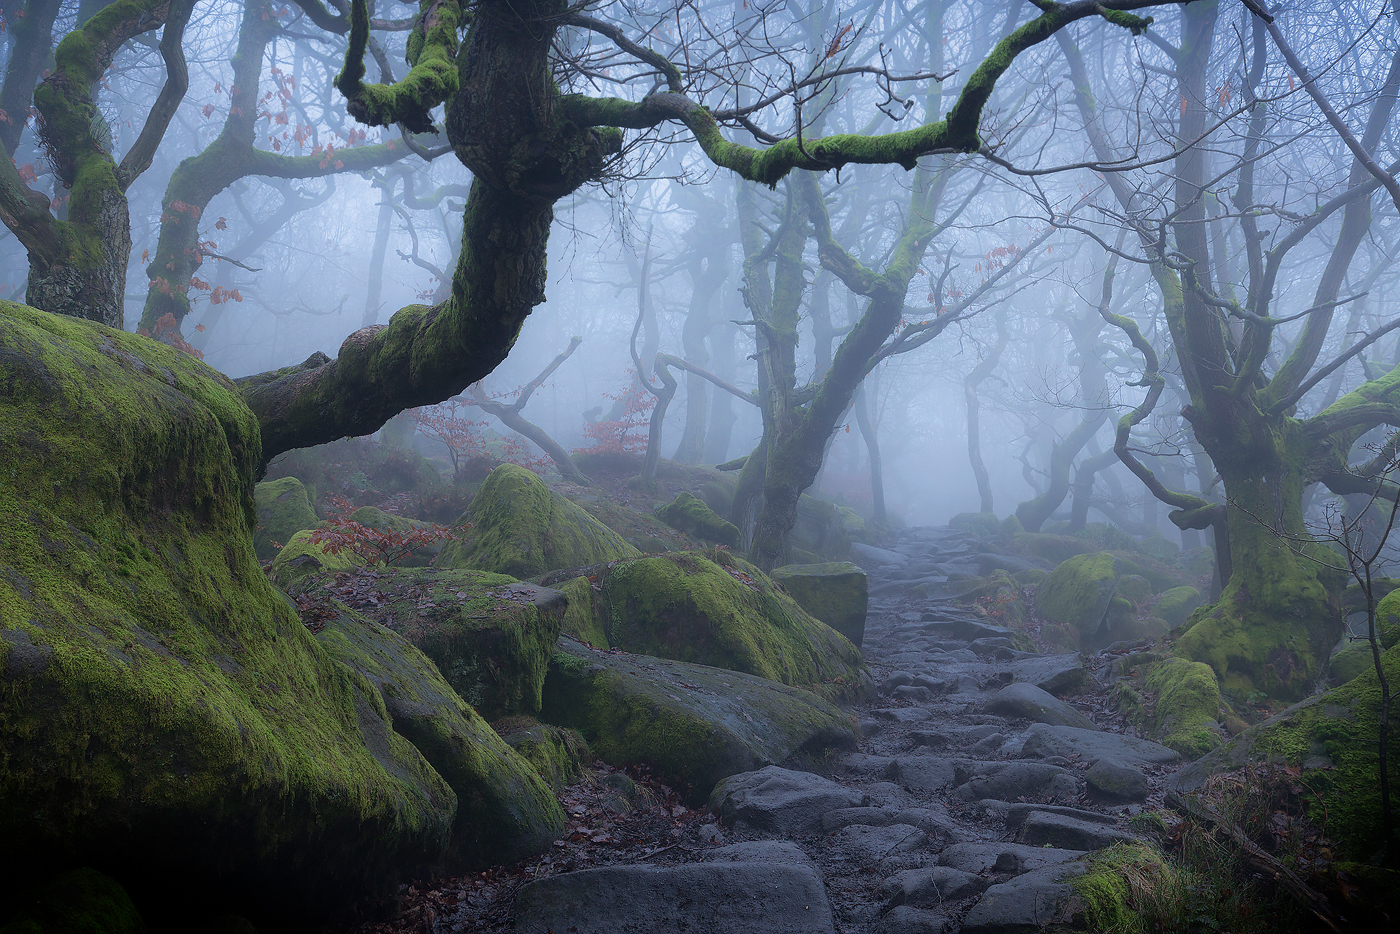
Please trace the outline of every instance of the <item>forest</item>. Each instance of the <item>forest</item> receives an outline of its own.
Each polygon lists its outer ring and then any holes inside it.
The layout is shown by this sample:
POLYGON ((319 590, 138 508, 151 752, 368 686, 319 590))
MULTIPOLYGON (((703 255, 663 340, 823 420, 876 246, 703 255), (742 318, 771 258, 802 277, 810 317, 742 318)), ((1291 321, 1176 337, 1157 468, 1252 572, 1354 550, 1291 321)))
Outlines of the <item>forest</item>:
POLYGON ((1400 44, 1400 2, 1230 0, 0 0, 0 577, 0 934, 704 932, 862 934, 1384 930, 1400 922, 1395 701, 1400 698, 1400 369, 1400 44))

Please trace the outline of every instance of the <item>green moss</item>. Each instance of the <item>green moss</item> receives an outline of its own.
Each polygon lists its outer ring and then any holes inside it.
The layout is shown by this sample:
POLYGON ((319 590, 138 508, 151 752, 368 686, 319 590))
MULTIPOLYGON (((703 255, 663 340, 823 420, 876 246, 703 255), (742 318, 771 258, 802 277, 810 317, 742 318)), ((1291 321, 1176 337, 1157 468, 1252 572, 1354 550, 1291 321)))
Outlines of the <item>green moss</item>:
POLYGON ((950 527, 964 530, 972 533, 982 538, 994 538, 1000 535, 1002 528, 1002 522, 992 513, 960 513, 952 517, 948 523, 950 527))
POLYGON ((1147 689, 1157 692, 1152 731, 1157 741, 1191 758, 1201 756, 1220 744, 1221 737, 1217 719, 1221 706, 1220 688, 1213 670, 1208 665, 1179 658, 1171 658, 1154 666, 1144 679, 1147 689))
POLYGON ((868 678, 858 649, 846 638, 806 613, 791 597, 777 589, 761 571, 726 550, 682 552, 618 562, 600 573, 602 611, 609 644, 627 651, 742 671, 787 684, 804 686, 830 698, 855 698, 864 691, 868 678))
POLYGON ((90 868, 84 868, 65 873, 44 885, 40 890, 22 901, 24 907, 19 914, 0 927, 0 934, 145 934, 147 927, 128 894, 116 881, 90 868))
POLYGON ((574 504, 548 488, 532 471, 507 463, 493 470, 473 500, 469 515, 474 527, 461 542, 446 542, 439 555, 438 566, 474 568, 508 574, 519 578, 536 577, 552 569, 588 566, 641 555, 639 551, 574 504))
POLYGON ((1173 626, 1183 625, 1194 610, 1201 606, 1204 599, 1200 592, 1194 587, 1185 585, 1169 589, 1159 595, 1151 610, 1173 626))
POLYGON ((1096 554, 1072 557, 1060 564, 1037 589, 1036 610, 1045 619, 1071 627, 1078 633, 1084 648, 1110 643, 1111 622, 1108 617, 1117 584, 1117 559, 1110 553, 1100 552, 1096 554))
POLYGON ((1141 843, 1117 843, 1091 855, 1088 870, 1068 882, 1083 901, 1088 930, 1110 934, 1136 934, 1162 930, 1183 930, 1183 913, 1190 883, 1170 860, 1155 847, 1141 843))
POLYGON ((1400 642, 1400 590, 1395 590, 1385 596, 1378 604, 1376 608, 1376 629, 1382 646, 1388 649, 1400 642))
POLYGON ((1136 574, 1124 574, 1118 578, 1118 595, 1130 601, 1134 605, 1142 604, 1153 592, 1152 585, 1146 578, 1136 574))
POLYGON ((559 588, 565 594, 567 605, 564 617, 563 632, 599 649, 609 649, 610 645, 603 621, 594 604, 601 602, 593 583, 586 577, 581 576, 572 579, 559 588))
POLYGON ((550 724, 544 724, 527 717, 511 717, 493 725, 504 741, 535 768, 540 777, 558 793, 566 786, 578 780, 593 762, 593 755, 582 735, 575 730, 550 724))
POLYGON ((334 894, 381 892, 398 871, 440 852, 449 826, 454 794, 406 741, 393 736, 374 686, 327 655, 260 571, 252 546, 254 473, 261 458, 258 422, 228 380, 188 355, 141 337, 0 302, 0 665, 6 672, 0 695, 0 867, 7 882, 79 858, 96 867, 141 865, 147 876, 194 900, 241 885, 252 903, 285 902, 311 912, 334 894))
POLYGON ((657 517, 674 529, 732 548, 738 547, 740 535, 738 528, 715 513, 701 500, 689 492, 681 491, 670 503, 656 510, 657 517))
POLYGON ((312 542, 313 530, 307 529, 295 533, 283 546, 274 559, 269 570, 269 577, 276 584, 285 589, 301 578, 311 574, 326 572, 341 572, 364 566, 365 561, 349 549, 342 549, 334 554, 328 552, 325 545, 312 542))
POLYGON ((1374 659, 1370 643, 1366 639, 1348 645, 1340 651, 1333 654, 1329 659, 1328 668, 1329 679, 1335 684, 1346 683, 1365 671, 1374 669, 1374 659))
POLYGON ((273 559, 284 543, 288 542, 297 531, 315 529, 320 523, 303 485, 293 476, 257 484, 255 491, 258 524, 254 536, 254 546, 259 558, 266 560, 273 559))
POLYGON ((1057 565, 1077 555, 1093 553, 1097 550, 1095 545, 1090 541, 1073 536, 1042 533, 1021 533, 1014 536, 1010 543, 1010 550, 1015 554, 1051 562, 1057 565))
POLYGON ((517 581, 509 576, 465 569, 385 568, 361 578, 324 574, 303 577, 292 586, 291 594, 317 601, 358 598, 371 619, 401 634, 434 661, 456 693, 488 718, 539 711, 540 692, 548 661, 563 624, 565 602, 560 592, 517 581))
POLYGON ((843 635, 858 647, 862 644, 868 607, 868 578, 863 570, 850 562, 830 562, 814 564, 792 565, 774 569, 771 576, 805 611, 843 635))

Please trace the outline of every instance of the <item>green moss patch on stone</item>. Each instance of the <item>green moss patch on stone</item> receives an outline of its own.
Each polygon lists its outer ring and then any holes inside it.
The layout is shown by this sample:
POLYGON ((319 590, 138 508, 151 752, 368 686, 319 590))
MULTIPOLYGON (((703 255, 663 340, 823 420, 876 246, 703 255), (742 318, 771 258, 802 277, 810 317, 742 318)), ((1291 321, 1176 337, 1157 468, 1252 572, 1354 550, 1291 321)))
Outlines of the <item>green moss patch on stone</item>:
POLYGON ((484 716, 492 719, 514 713, 534 713, 539 711, 540 692, 549 659, 564 622, 565 600, 560 592, 513 579, 509 576, 465 569, 391 568, 352 574, 315 575, 301 578, 290 592, 304 601, 340 600, 351 604, 380 624, 399 633, 433 660, 453 689, 484 716))
POLYGON ((316 543, 312 541, 313 528, 297 532, 286 541, 274 559, 268 573, 273 583, 284 589, 292 587, 296 581, 311 574, 345 572, 365 565, 365 561, 349 549, 342 549, 333 554, 327 551, 326 543, 316 543))
POLYGON ((1211 666, 1181 658, 1170 658, 1154 666, 1145 677, 1145 686, 1157 694, 1151 733, 1157 741, 1191 758, 1199 757, 1219 745, 1222 739, 1218 720, 1221 702, 1219 686, 1211 666))
MULTIPOLYGON (((1380 694, 1378 679, 1373 667, 1337 688, 1309 698, 1248 729, 1208 755, 1183 769, 1173 780, 1180 793, 1200 792, 1209 776, 1251 764, 1280 764, 1300 769, 1301 803, 1327 836, 1337 841, 1338 857, 1368 862, 1382 845, 1378 753, 1380 694)), ((1387 650, 1382 658, 1392 689, 1400 682, 1400 646, 1387 650)), ((1400 763, 1393 754, 1389 758, 1391 789, 1400 788, 1400 763)), ((1397 745, 1392 731, 1391 750, 1397 745)))
POLYGON ((1118 572, 1118 560, 1110 553, 1100 552, 1095 554, 1076 556, 1063 561, 1038 588, 1036 598, 1036 612, 1047 620, 1072 628, 1080 636, 1080 644, 1084 649, 1099 647, 1112 641, 1109 614, 1116 591, 1118 572))
POLYGON ((1011 537, 1009 550, 1014 554, 1049 562, 1056 565, 1078 555, 1094 553, 1098 550, 1093 542, 1073 536, 1044 533, 1030 533, 1022 532, 1011 537))
POLYGON ((579 576, 570 580, 558 588, 565 596, 567 603, 564 617, 563 632, 598 649, 607 649, 611 647, 600 611, 602 601, 593 582, 587 576, 579 576))
POLYGON ((182 898, 217 902, 236 889, 250 906, 312 912, 343 896, 370 897, 440 853, 448 836, 456 796, 410 744, 392 732, 380 697, 368 681, 331 659, 261 572, 252 546, 254 473, 261 459, 259 424, 229 381, 192 357, 145 338, 0 302, 0 698, 0 869, 9 883, 74 864, 104 869, 134 865, 182 898))
POLYGON ((1123 550, 1110 550, 1117 560, 1120 575, 1134 575, 1144 578, 1149 582, 1152 592, 1160 593, 1175 587, 1194 584, 1194 580, 1172 565, 1140 553, 1123 550))
POLYGON ((115 880, 91 868, 83 868, 64 873, 21 900, 23 907, 16 916, 0 927, 0 934, 146 934, 148 929, 130 896, 115 880))
MULTIPOLYGON (((351 521, 380 532, 410 533, 418 529, 431 528, 433 524, 419 520, 392 514, 373 506, 362 506, 349 513, 346 518, 351 521)), ((399 567, 423 567, 429 565, 437 556, 441 547, 438 541, 416 545, 407 556, 393 560, 390 566, 399 567)))
POLYGON ((721 548, 709 551, 672 553, 616 563, 598 571, 601 614, 609 646, 627 651, 747 672, 787 684, 804 686, 831 699, 855 699, 868 691, 869 677, 858 649, 849 640, 810 615, 754 566, 721 548))
POLYGON ((862 569, 850 562, 830 562, 815 564, 789 565, 774 569, 771 576, 804 610, 840 633, 858 647, 862 644, 868 607, 868 577, 862 569))
POLYGON ((260 483, 254 488, 257 510, 257 526, 254 536, 254 545, 259 559, 272 560, 281 548, 296 532, 316 528, 320 523, 304 486, 294 477, 286 477, 260 483))
POLYGON ((456 794, 457 801, 447 865, 472 867, 512 862, 541 851, 562 832, 565 820, 555 797, 537 775, 533 761, 520 757, 448 684, 432 661, 402 636, 333 600, 329 602, 333 615, 318 617, 323 624, 315 636, 336 660, 367 678, 379 691, 396 733, 411 741, 456 794))
POLYGON ((1400 590, 1396 590, 1382 598, 1376 608, 1376 629, 1382 646, 1388 649, 1400 642, 1400 590))
POLYGON ((614 531, 641 553, 648 554, 677 550, 686 550, 694 545, 685 534, 665 524, 649 513, 644 513, 594 493, 585 493, 572 501, 603 525, 614 531))
POLYGON ((740 672, 639 655, 611 653, 590 649, 565 635, 552 661, 545 687, 543 719, 579 730, 599 757, 611 765, 645 764, 653 768, 697 806, 705 801, 714 785, 727 776, 782 762, 799 753, 823 754, 827 749, 854 749, 858 731, 849 717, 813 693, 740 672))
POLYGON ((1334 684, 1344 684, 1367 670, 1374 670, 1374 658, 1369 640, 1361 640, 1350 644, 1329 657, 1328 668, 1329 680, 1334 684))
POLYGON ((981 538, 988 539, 999 537, 1002 530, 1002 523, 994 513, 960 513, 953 516, 948 523, 950 527, 963 530, 976 535, 981 538))
POLYGON ((540 722, 528 717, 516 716, 497 721, 493 726, 504 741, 532 766, 540 776, 557 793, 581 778, 593 761, 593 755, 582 735, 574 729, 540 722))
POLYGON ((1183 585, 1161 592, 1152 607, 1152 612, 1172 625, 1173 627, 1183 625, 1192 613, 1204 603, 1204 597, 1196 588, 1188 585, 1183 585))
POLYGON ((656 511, 657 517, 670 527, 697 537, 732 548, 738 547, 740 535, 738 528, 715 513, 700 499, 691 493, 682 491, 670 502, 656 511))
POLYGON ((507 574, 520 578, 537 577, 550 570, 590 565, 639 556, 640 552, 618 535, 559 494, 552 492, 532 471, 508 463, 494 469, 475 496, 468 514, 474 527, 464 533, 462 542, 447 541, 439 554, 438 563, 441 567, 471 568, 507 574))

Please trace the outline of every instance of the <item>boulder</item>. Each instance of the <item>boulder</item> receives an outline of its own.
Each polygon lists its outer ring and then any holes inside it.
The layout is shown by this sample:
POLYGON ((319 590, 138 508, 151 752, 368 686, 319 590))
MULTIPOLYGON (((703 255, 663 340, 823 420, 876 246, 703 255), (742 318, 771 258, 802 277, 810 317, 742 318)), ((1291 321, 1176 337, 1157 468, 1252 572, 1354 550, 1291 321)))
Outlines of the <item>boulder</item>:
POLYGON ((994 513, 959 513, 951 518, 948 523, 951 528, 958 529, 972 533, 980 538, 989 539, 998 537, 1002 530, 1002 523, 994 513))
MULTIPOLYGON (((380 533, 411 533, 417 530, 431 530, 435 527, 430 523, 389 513, 374 506, 362 506, 350 512, 346 518, 350 521, 380 533)), ((437 539, 414 544, 407 554, 391 556, 390 565, 396 567, 423 567, 431 564, 441 549, 441 540, 437 539)))
POLYGON ((918 907, 937 908, 945 902, 980 894, 988 885, 987 880, 975 874, 945 866, 934 866, 925 868, 906 870, 898 873, 883 882, 880 887, 880 894, 885 895, 887 908, 903 905, 918 907))
POLYGON ((330 599, 344 602, 406 638, 433 660, 454 690, 484 716, 492 719, 514 713, 538 713, 544 678, 563 624, 566 602, 562 593, 498 574, 463 569, 389 568, 348 575, 311 575, 301 578, 289 591, 307 607, 330 599))
POLYGON ((1028 814, 1021 825, 1017 840, 1024 845, 1088 851, 1103 849, 1115 843, 1132 842, 1135 838, 1131 835, 1107 826, 1097 821, 1088 821, 1067 815, 1035 810, 1028 814))
MULTIPOLYGON (((1211 775, 1253 765, 1275 765, 1300 772, 1278 787, 1297 786, 1303 791, 1296 800, 1286 803, 1302 807, 1318 823, 1324 822, 1340 859, 1366 862, 1383 846, 1378 751, 1380 692, 1375 671, 1364 672, 1342 686, 1307 699, 1246 730, 1179 771, 1167 781, 1169 789, 1184 795, 1201 793, 1211 775)), ((1385 651, 1383 661, 1392 692, 1400 681, 1400 645, 1385 651)))
POLYGON ((365 561, 348 549, 341 549, 334 553, 329 552, 325 543, 312 542, 313 529, 305 529, 295 533, 276 554, 268 573, 272 582, 284 589, 291 587, 299 578, 318 573, 332 573, 349 571, 365 565, 365 561))
POLYGON ((472 526, 463 530, 459 541, 445 542, 436 560, 439 567, 477 569, 512 575, 518 578, 537 577, 552 569, 584 566, 640 556, 638 550, 573 503, 548 488, 531 470, 511 464, 503 464, 491 472, 477 493, 467 514, 472 526))
POLYGON ((1085 862, 1069 862, 1027 872, 1008 881, 988 888, 963 921, 962 934, 1007 934, 1011 932, 1049 931, 1084 928, 1083 901, 1068 882, 1087 871, 1085 862))
POLYGON ((285 478, 258 483, 255 488, 255 499, 257 511, 257 525, 254 535, 254 544, 258 557, 263 560, 271 560, 298 531, 316 528, 321 522, 301 481, 294 477, 285 478))
POLYGON ((457 804, 447 858, 448 864, 474 866, 512 862, 542 850, 564 830, 564 817, 557 801, 530 761, 520 756, 449 685, 430 660, 399 634, 332 600, 315 637, 337 661, 374 684, 390 717, 394 732, 412 743, 456 794, 457 804))
POLYGON ((1400 642, 1400 589, 1392 591, 1379 601, 1376 608, 1376 627, 1383 648, 1388 649, 1400 642))
POLYGON ((1022 756, 1079 756, 1084 763, 1089 764, 1104 760, 1126 766, 1139 767, 1169 764, 1180 760, 1180 754, 1175 750, 1151 741, 1121 734, 1061 725, 1036 723, 1028 730, 1022 746, 1022 756))
POLYGON ((812 565, 789 565, 775 569, 771 575, 772 580, 781 585, 807 613, 831 627, 859 648, 863 640, 868 604, 868 578, 865 572, 851 562, 832 562, 812 565))
POLYGON ((1087 649, 1099 647, 1112 641, 1109 614, 1117 586, 1118 561, 1111 553, 1100 552, 1095 554, 1076 556, 1061 563, 1038 589, 1036 599, 1036 610, 1045 619, 1068 626, 1078 634, 1081 647, 1087 649))
POLYGON ((1092 680, 1088 670, 1084 667, 1079 654, 1063 654, 1059 655, 1031 657, 1010 663, 1005 666, 1015 681, 1032 684, 1051 694, 1063 694, 1085 686, 1092 680))
POLYGON ((1092 721, 1064 702, 1032 684, 1021 682, 1016 682, 1002 689, 988 699, 985 705, 986 712, 1012 717, 1022 717, 1036 722, 1060 726, 1070 726, 1088 730, 1099 730, 1092 721))
POLYGON ((691 493, 682 490, 670 503, 656 510, 657 517, 670 527, 687 534, 733 548, 739 547, 740 541, 739 529, 712 511, 706 503, 691 493))
POLYGON ((126 891, 115 880, 90 868, 68 871, 46 883, 35 892, 28 892, 19 900, 20 910, 13 918, 11 906, 0 910, 0 917, 7 921, 0 929, 3 934, 147 934, 147 925, 126 891))
POLYGON ((804 686, 832 700, 851 700, 869 693, 870 680, 858 650, 849 640, 813 617, 755 567, 725 549, 667 553, 583 569, 589 580, 569 588, 573 598, 566 615, 571 633, 601 647, 741 671, 789 684, 804 686))
POLYGON ((545 681, 542 719, 579 730, 597 756, 612 764, 642 763, 650 766, 697 804, 704 801, 721 778, 784 761, 800 751, 821 755, 830 749, 854 749, 858 733, 850 717, 809 691, 743 673, 652 657, 600 651, 563 635, 545 681))
POLYGON ((635 932, 687 932, 711 934, 834 934, 832 913, 818 869, 795 846, 740 844, 712 851, 708 862, 669 866, 642 864, 605 867, 555 875, 523 885, 517 894, 515 931, 519 934, 546 934, 569 931, 573 934, 629 934, 635 932))
POLYGON ((1108 759, 1102 759, 1090 766, 1085 775, 1089 787, 1100 796, 1111 801, 1145 801, 1149 795, 1150 791, 1145 774, 1138 769, 1116 763, 1108 759))
POLYGON ((251 910, 302 917, 349 898, 369 899, 445 852, 456 808, 456 794, 409 741, 393 730, 380 693, 365 676, 335 661, 260 570, 253 547, 254 477, 261 463, 259 423, 230 381, 191 356, 143 337, 0 302, 0 616, 0 883, 0 898, 77 864, 110 874, 134 896, 200 908, 237 899, 251 910))
POLYGON ((1169 623, 1172 627, 1183 625, 1187 620, 1192 612, 1204 603, 1204 598, 1197 588, 1187 585, 1183 585, 1168 589, 1160 594, 1152 608, 1152 612, 1169 623))
POLYGON ((546 724, 524 716, 513 716, 495 722, 492 727, 510 747, 533 766, 538 774, 558 793, 566 786, 578 779, 595 760, 585 740, 576 730, 551 724, 546 724))
POLYGON ((709 806, 726 825, 739 824, 761 832, 790 835, 822 834, 824 815, 833 810, 866 806, 869 802, 864 794, 837 784, 831 780, 811 773, 794 771, 772 765, 759 770, 733 775, 716 785, 709 798, 709 806))
POLYGON ((1222 730, 1218 721, 1221 705, 1219 686, 1214 670, 1207 664, 1179 658, 1170 658, 1151 667, 1144 680, 1147 688, 1158 693, 1150 733, 1162 744, 1179 752, 1187 758, 1196 758, 1222 743, 1222 730))

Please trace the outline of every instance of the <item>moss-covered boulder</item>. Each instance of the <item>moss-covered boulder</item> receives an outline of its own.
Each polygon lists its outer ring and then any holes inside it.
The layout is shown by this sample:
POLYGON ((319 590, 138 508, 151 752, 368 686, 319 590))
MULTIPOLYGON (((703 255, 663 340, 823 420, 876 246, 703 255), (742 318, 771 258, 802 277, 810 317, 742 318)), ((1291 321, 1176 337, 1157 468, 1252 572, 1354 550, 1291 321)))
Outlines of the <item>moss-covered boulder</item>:
POLYGON ((543 780, 557 792, 581 778, 593 762, 594 757, 582 735, 574 729, 540 722, 526 716, 511 716, 496 722, 493 726, 503 740, 533 767, 543 780))
POLYGON ((1073 536, 1044 533, 1022 533, 1013 536, 1010 541, 1008 550, 1016 555, 1057 565, 1075 556, 1094 553, 1099 550, 1093 542, 1073 536))
POLYGON ((304 606, 339 600, 361 611, 381 625, 399 633, 431 658, 456 693, 491 720, 511 713, 538 713, 541 688, 553 646, 562 630, 566 602, 562 593, 499 574, 462 569, 390 568, 355 574, 314 575, 301 578, 290 591, 304 606))
POLYGON ((617 654, 589 648, 566 636, 561 638, 545 686, 543 719, 579 730, 599 757, 613 766, 636 763, 651 766, 696 806, 703 803, 716 783, 727 776, 783 762, 802 752, 820 758, 829 749, 854 749, 858 734, 852 718, 810 692, 739 672, 640 655, 617 654))
POLYGON ((950 527, 963 530, 985 539, 995 538, 1000 536, 1002 529, 1002 523, 994 513, 960 513, 953 516, 948 523, 950 527))
POLYGON ((1117 596, 1127 599, 1135 606, 1143 604, 1154 592, 1154 588, 1148 579, 1140 575, 1129 573, 1120 575, 1118 581, 1117 596))
POLYGON ((1111 553, 1100 552, 1095 554, 1076 556, 1062 562, 1038 588, 1036 598, 1036 612, 1045 619, 1071 628, 1079 637, 1080 647, 1087 649, 1100 647, 1113 641, 1110 611, 1117 587, 1118 561, 1111 553))
POLYGON ((332 554, 325 543, 312 542, 313 529, 306 529, 296 533, 286 541, 274 559, 267 573, 272 582, 284 589, 291 587, 296 581, 305 576, 321 573, 346 572, 365 565, 365 561, 349 549, 341 549, 332 554))
POLYGON ((852 538, 840 508, 829 502, 807 494, 803 494, 799 497, 794 526, 790 535, 790 546, 792 555, 799 563, 819 563, 831 560, 845 560, 849 555, 852 538))
POLYGON ((528 758, 520 756, 448 684, 431 660, 399 634, 333 600, 325 605, 332 612, 318 614, 316 639, 337 660, 375 685, 391 718, 394 732, 410 741, 456 793, 457 805, 446 862, 450 865, 478 866, 511 862, 542 850, 565 829, 559 804, 528 758))
POLYGON ((1199 757, 1221 744, 1223 735, 1219 722, 1221 698, 1218 680, 1210 666, 1182 658, 1169 658, 1151 667, 1145 678, 1145 686, 1157 695, 1150 730, 1153 739, 1189 758, 1199 757))
POLYGON ((646 554, 688 549, 693 546, 685 534, 665 524, 649 512, 642 512, 592 491, 586 490, 570 499, 600 523, 615 532, 640 552, 646 554))
POLYGON ((492 471, 473 499, 469 512, 472 527, 463 531, 461 541, 448 541, 440 551, 437 562, 440 567, 480 569, 524 578, 537 577, 552 569, 590 565, 639 556, 641 552, 564 497, 551 491, 531 470, 506 463, 492 471))
POLYGON ((1328 662, 1328 679, 1334 685, 1339 685, 1349 681, 1366 671, 1374 669, 1374 658, 1369 640, 1360 640, 1351 643, 1331 655, 1328 662))
MULTIPOLYGON (((1337 857, 1367 863, 1382 847, 1378 749, 1380 692, 1377 675, 1372 668, 1333 690, 1309 698, 1252 727, 1180 771, 1170 782, 1180 794, 1199 793, 1210 776, 1252 764, 1275 764, 1302 771, 1301 775, 1285 784, 1301 789, 1299 802, 1336 843, 1337 857)), ((1400 682, 1400 646, 1386 650, 1382 660, 1392 689, 1400 682)), ((1391 795, 1400 784, 1400 764, 1393 753, 1389 758, 1391 795)), ((1398 841, 1392 839, 1390 849, 1393 855, 1398 841)))
POLYGON ((254 544, 258 557, 263 560, 272 560, 281 548, 299 531, 316 528, 320 523, 304 486, 294 476, 260 483, 255 486, 255 498, 257 510, 257 525, 254 536, 254 544))
POLYGON ((868 607, 868 577, 862 569, 850 562, 831 562, 811 565, 789 565, 775 569, 770 576, 807 612, 844 636, 858 647, 862 644, 868 607))
MULTIPOLYGON (((373 506, 362 506, 349 513, 346 518, 350 521, 380 533, 410 534, 418 530, 433 529, 431 523, 390 513, 373 506)), ((425 567, 432 563, 441 549, 441 538, 413 545, 407 554, 392 559, 389 564, 394 567, 425 567)))
POLYGON ((1132 575, 1144 578, 1149 582, 1151 592, 1160 593, 1179 586, 1193 585, 1195 580, 1171 564, 1141 553, 1125 550, 1110 550, 1109 552, 1117 559, 1119 572, 1121 576, 1132 575))
POLYGON ((206 906, 237 898, 258 910, 316 914, 343 897, 369 898, 441 854, 451 831, 457 796, 410 742, 393 731, 378 691, 364 676, 340 664, 315 639, 261 572, 253 549, 254 477, 261 459, 259 424, 231 382, 189 355, 141 337, 5 302, 0 307, 0 647, 0 898, 77 864, 113 875, 140 903, 142 885, 166 899, 206 906))
POLYGON ((740 536, 738 528, 712 511, 704 501, 688 492, 682 491, 670 502, 656 511, 657 517, 670 527, 687 534, 732 548, 738 547, 740 536))
POLYGON ((1204 596, 1195 587, 1185 585, 1171 588, 1160 594, 1152 607, 1152 612, 1175 627, 1183 625, 1194 611, 1204 603, 1204 596))
POLYGON ((800 605, 752 565, 722 548, 709 551, 676 552, 588 568, 587 586, 574 584, 569 592, 587 601, 587 607, 571 603, 569 617, 572 632, 602 633, 587 640, 598 646, 746 672, 787 684, 806 687, 832 700, 855 699, 868 691, 870 680, 859 651, 850 641, 803 610, 800 605))
POLYGON ((147 925, 126 891, 113 879, 89 867, 65 873, 47 882, 36 892, 29 893, 15 905, 7 905, 0 909, 0 934, 147 934, 147 925), (19 914, 9 916, 16 907, 19 914))
POLYGON ((1388 649, 1400 643, 1400 590, 1394 590, 1381 599, 1376 608, 1376 629, 1382 646, 1388 649))

